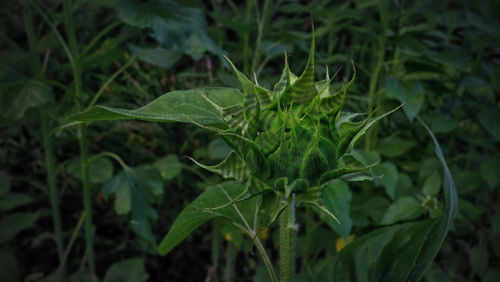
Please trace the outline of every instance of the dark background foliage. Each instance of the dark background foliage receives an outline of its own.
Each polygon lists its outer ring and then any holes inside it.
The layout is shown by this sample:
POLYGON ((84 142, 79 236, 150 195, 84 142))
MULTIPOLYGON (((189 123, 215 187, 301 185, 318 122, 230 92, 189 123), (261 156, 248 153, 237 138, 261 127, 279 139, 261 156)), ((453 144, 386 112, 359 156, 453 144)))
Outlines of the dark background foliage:
MULTIPOLYGON (((279 80, 286 50, 293 73, 300 73, 306 63, 310 40, 312 16, 316 32, 316 79, 340 70, 333 87, 340 88, 352 75, 351 58, 359 73, 348 94, 347 110, 366 113, 378 107, 384 111, 406 102, 404 107, 370 131, 355 152, 366 160, 381 159, 379 170, 385 175, 376 181, 351 183, 346 194, 337 196, 349 203, 344 210, 353 226, 340 229, 307 209, 298 219, 301 225, 297 247, 299 281, 317 279, 339 249, 340 237, 351 234, 356 237, 381 226, 439 215, 443 203, 440 195, 442 172, 431 140, 415 119, 417 115, 428 123, 440 142, 458 189, 459 209, 454 225, 436 258, 423 277, 427 281, 497 281, 500 276, 500 189, 500 103, 500 9, 497 1, 251 1, 214 0, 210 1, 73 1, 69 14, 62 1, 4 1, 0 19, 0 273, 1 281, 50 281, 59 264, 47 177, 47 136, 52 140, 62 231, 62 245, 66 247, 73 241, 66 264, 66 272, 73 281, 92 281, 85 267, 85 232, 78 226, 83 207, 78 141, 79 131, 68 117, 80 110, 78 104, 88 105, 99 92, 98 104, 137 108, 170 91, 208 86, 239 87, 221 54, 225 54, 250 78, 255 73, 260 85, 270 88, 279 80), (76 60, 81 68, 82 93, 77 97, 72 66, 55 30, 67 41, 71 43, 67 30, 68 16, 72 18, 76 46, 80 53, 76 60)), ((256 254, 251 240, 222 219, 202 226, 164 258, 156 254, 156 245, 167 232, 179 212, 201 192, 221 179, 195 166, 186 155, 206 163, 215 163, 227 154, 227 146, 217 137, 192 125, 118 121, 89 124, 87 132, 89 157, 112 151, 137 173, 133 192, 117 189, 112 183, 127 180, 118 162, 111 158, 100 158, 89 165, 96 275, 101 281, 248 281, 263 281, 267 275, 256 254), (154 210, 155 215, 143 214, 145 210, 154 210), (119 201, 128 195, 132 201, 119 201)), ((259 236, 277 262, 277 230, 273 225, 259 236)))

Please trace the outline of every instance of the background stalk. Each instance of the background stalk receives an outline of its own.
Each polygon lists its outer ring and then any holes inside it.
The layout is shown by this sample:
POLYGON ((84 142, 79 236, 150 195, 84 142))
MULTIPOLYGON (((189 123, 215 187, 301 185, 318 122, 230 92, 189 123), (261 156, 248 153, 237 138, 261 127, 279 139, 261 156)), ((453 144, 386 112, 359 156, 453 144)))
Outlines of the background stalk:
POLYGON ((64 252, 61 217, 59 206, 59 197, 57 187, 54 159, 53 146, 51 137, 49 137, 50 132, 47 115, 42 108, 40 110, 40 114, 42 129, 43 145, 45 156, 45 162, 47 177, 47 181, 49 189, 49 196, 51 207, 52 217, 54 225, 54 234, 56 241, 57 250, 59 262, 61 264, 59 268, 64 272, 64 262, 63 258, 64 252))
MULTIPOLYGON (((64 245, 62 231, 61 216, 59 206, 59 197, 57 187, 57 181, 54 156, 52 139, 50 136, 50 129, 48 117, 45 111, 42 107, 39 107, 40 120, 41 124, 43 148, 45 161, 45 166, 50 204, 51 204, 51 210, 54 227, 54 234, 59 263, 59 268, 64 276, 65 269, 63 255, 64 257, 64 245)), ((26 5, 23 11, 23 16, 27 38, 30 50, 33 51, 36 45, 37 38, 34 29, 33 21, 29 5, 26 5)), ((36 57, 30 61, 32 69, 36 78, 42 78, 44 75, 42 65, 38 57, 36 57)))
POLYGON ((292 194, 291 200, 288 206, 285 208, 280 217, 280 282, 290 282, 294 281, 295 271, 295 256, 296 238, 297 226, 295 222, 295 194, 292 194))
MULTIPOLYGON (((378 49, 376 61, 370 75, 369 88, 368 113, 372 112, 376 104, 379 107, 382 103, 384 97, 378 93, 378 89, 380 78, 380 72, 382 68, 384 62, 386 50, 386 34, 388 26, 387 16, 384 9, 383 4, 379 4, 379 13, 381 20, 381 28, 380 35, 377 41, 378 49)), ((376 148, 376 146, 378 135, 379 125, 380 124, 376 123, 373 128, 369 130, 366 136, 365 147, 366 150, 372 150, 376 148)))
MULTIPOLYGON (((92 217, 91 194, 89 182, 88 159, 87 136, 87 128, 85 123, 79 124, 78 137, 80 153, 81 170, 83 190, 83 197, 84 211, 86 215, 85 222, 86 253, 89 270, 91 274, 95 274, 95 264, 93 244, 93 230, 92 217)), ((80 57, 74 28, 72 12, 72 5, 71 0, 66 0, 64 4, 64 10, 65 26, 68 43, 73 63, 73 70, 75 89, 75 101, 78 111, 83 111, 82 90, 82 76, 80 62, 80 57)))

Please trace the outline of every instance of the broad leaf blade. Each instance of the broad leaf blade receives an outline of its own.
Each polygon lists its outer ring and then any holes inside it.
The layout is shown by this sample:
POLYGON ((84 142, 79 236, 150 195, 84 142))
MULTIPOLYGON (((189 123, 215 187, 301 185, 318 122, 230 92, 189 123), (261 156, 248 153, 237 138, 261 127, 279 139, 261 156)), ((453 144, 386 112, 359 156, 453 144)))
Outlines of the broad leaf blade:
POLYGON ((160 255, 165 255, 168 253, 183 240, 193 231, 207 221, 219 217, 223 217, 235 221, 239 220, 235 214, 234 209, 231 205, 220 209, 214 210, 209 209, 226 204, 230 201, 225 194, 224 191, 231 197, 233 198, 240 194, 244 191, 244 187, 239 182, 233 181, 210 187, 190 204, 178 215, 170 229, 159 245, 159 251, 160 255))
POLYGON ((86 121, 118 120, 121 119, 136 119, 148 121, 165 122, 183 122, 188 123, 193 122, 206 125, 226 125, 218 108, 211 103, 212 102, 222 107, 227 107, 242 103, 242 95, 238 90, 229 88, 221 88, 216 87, 211 88, 196 89, 183 91, 174 91, 163 95, 143 107, 135 110, 131 110, 102 106, 94 107, 86 111, 73 115, 71 118, 75 120, 86 121))

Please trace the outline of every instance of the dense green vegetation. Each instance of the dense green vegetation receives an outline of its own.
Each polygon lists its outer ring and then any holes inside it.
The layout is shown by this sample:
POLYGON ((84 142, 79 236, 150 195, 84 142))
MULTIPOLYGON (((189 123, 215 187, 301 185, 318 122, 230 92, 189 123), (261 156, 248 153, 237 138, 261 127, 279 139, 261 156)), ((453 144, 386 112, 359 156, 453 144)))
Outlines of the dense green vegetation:
POLYGON ((499 142, 500 10, 494 1, 248 1, 112 1, 6 1, 1 12, 0 71, 0 281, 270 281, 278 277, 300 281, 497 281, 500 276, 499 142), (269 115, 280 122, 264 122, 269 115), (316 30, 311 38, 311 17, 316 30), (283 143, 296 137, 299 143, 283 143))

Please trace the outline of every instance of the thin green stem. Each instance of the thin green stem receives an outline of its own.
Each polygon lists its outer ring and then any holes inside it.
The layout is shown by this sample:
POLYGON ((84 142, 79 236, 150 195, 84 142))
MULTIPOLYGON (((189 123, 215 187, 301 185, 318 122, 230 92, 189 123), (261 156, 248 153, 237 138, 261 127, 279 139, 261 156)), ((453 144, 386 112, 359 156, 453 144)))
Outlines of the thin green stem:
MULTIPOLYGON (((87 134, 87 128, 85 122, 79 125, 78 137, 80 152, 81 170, 83 190, 83 199, 84 211, 86 215, 85 222, 86 252, 88 267, 91 274, 95 274, 95 259, 93 245, 93 233, 91 194, 89 182, 88 157, 87 134)), ((72 4, 71 0, 66 0, 64 3, 64 15, 66 35, 68 39, 69 53, 70 53, 69 58, 72 65, 75 87, 75 91, 74 95, 76 105, 79 111, 83 111, 82 94, 82 76, 80 60, 75 60, 75 58, 79 58, 78 44, 77 43, 73 20, 72 4)))
POLYGON ((79 55, 80 59, 81 58, 86 55, 97 42, 105 35, 116 27, 120 25, 122 23, 119 21, 115 21, 109 25, 96 36, 92 39, 92 40, 87 46, 79 55))
POLYGON ((104 92, 111 82, 115 80, 118 75, 119 75, 135 61, 135 57, 132 57, 127 63, 117 70, 114 74, 110 76, 107 80, 101 87, 92 100, 89 105, 88 108, 92 107, 96 103, 99 98, 104 92))
POLYGON ((226 263, 224 273, 224 280, 230 282, 230 281, 234 281, 235 267, 235 262, 237 254, 237 250, 233 244, 229 242, 228 241, 226 252, 226 263))
MULTIPOLYGON (((377 89, 380 78, 380 72, 384 61, 385 55, 386 38, 387 24, 387 19, 382 7, 379 7, 379 13, 382 20, 381 21, 382 30, 378 39, 378 48, 377 59, 371 73, 369 86, 368 113, 370 113, 374 108, 375 104, 380 105, 382 101, 382 98, 378 93, 377 89)), ((365 150, 373 150, 376 146, 378 134, 378 126, 376 126, 367 133, 365 144, 365 150)))
POLYGON ((86 217, 86 213, 84 212, 83 212, 73 233, 67 246, 63 256, 63 262, 65 263, 73 245, 74 241, 75 241, 77 236, 86 217))
POLYGON ((264 29, 266 17, 267 17, 267 13, 270 2, 270 0, 265 0, 263 5, 262 14, 262 15, 259 14, 259 10, 257 6, 258 5, 255 5, 257 18, 258 30, 256 41, 255 49, 253 57, 252 66, 252 70, 255 71, 257 67, 260 51, 260 44, 261 42, 264 29))
POLYGON ((280 217, 280 282, 290 282, 294 281, 295 271, 295 256, 296 238, 297 226, 295 222, 295 194, 292 194, 290 201, 288 205, 283 211, 280 217))
POLYGON ((83 189, 83 197, 84 211, 87 215, 85 219, 85 227, 86 247, 87 259, 89 270, 93 275, 95 272, 95 263, 94 259, 93 238, 92 208, 91 201, 91 194, 89 182, 88 159, 87 136, 86 129, 87 131, 86 124, 80 124, 79 129, 79 139, 80 153, 81 169, 83 189))
POLYGON ((114 159, 125 169, 129 167, 125 164, 125 163, 117 154, 110 152, 101 152, 101 153, 94 155, 87 160, 87 164, 89 164, 96 160, 97 159, 103 157, 109 157, 114 159))
POLYGON ((61 265, 60 268, 64 270, 64 263, 63 254, 64 246, 62 232, 61 216, 59 206, 59 196, 57 188, 56 175, 56 171, 54 163, 54 157, 52 139, 49 135, 49 131, 48 118, 44 111, 40 110, 40 114, 42 129, 43 140, 43 144, 45 155, 45 161, 47 177, 47 181, 49 188, 49 197, 51 205, 52 217, 54 225, 54 235, 56 240, 57 250, 59 261, 61 265))
MULTIPOLYGON (((43 146, 45 158, 45 166, 47 177, 47 182, 49 190, 49 198, 51 206, 51 210, 54 227, 54 233, 59 263, 59 271, 64 277, 65 271, 65 261, 63 257, 64 245, 62 230, 61 215, 59 207, 59 195, 57 187, 57 180, 52 139, 50 136, 50 132, 49 119, 45 110, 41 107, 39 107, 40 120, 42 132, 43 146)), ((33 21, 30 7, 27 5, 23 12, 23 15, 28 42, 30 51, 33 51, 36 45, 37 38, 34 29, 33 21)), ((39 59, 37 58, 30 61, 36 78, 40 78, 43 77, 43 69, 39 59)))

